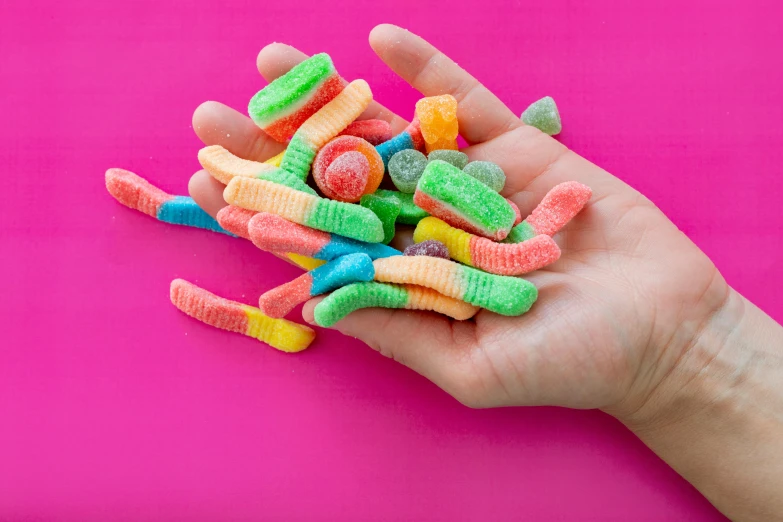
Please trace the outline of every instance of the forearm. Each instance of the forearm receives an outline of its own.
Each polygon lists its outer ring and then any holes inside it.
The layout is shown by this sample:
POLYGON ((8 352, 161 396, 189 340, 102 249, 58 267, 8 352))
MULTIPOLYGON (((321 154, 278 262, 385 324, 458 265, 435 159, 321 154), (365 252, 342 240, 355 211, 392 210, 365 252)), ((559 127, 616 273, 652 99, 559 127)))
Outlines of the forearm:
POLYGON ((733 290, 727 301, 696 334, 696 340, 682 354, 678 363, 641 409, 631 417, 622 420, 655 452, 698 489, 721 511, 734 520, 751 521, 783 520, 783 328, 733 290))

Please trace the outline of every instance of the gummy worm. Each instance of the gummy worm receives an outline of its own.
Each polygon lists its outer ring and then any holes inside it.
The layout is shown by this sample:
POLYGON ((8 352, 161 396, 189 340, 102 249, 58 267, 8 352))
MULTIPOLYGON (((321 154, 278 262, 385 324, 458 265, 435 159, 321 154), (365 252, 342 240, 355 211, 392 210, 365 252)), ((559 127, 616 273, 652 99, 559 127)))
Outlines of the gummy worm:
POLYGON ((346 236, 358 240, 376 243, 382 241, 384 237, 382 223, 372 211, 361 206, 322 198, 294 190, 282 185, 263 180, 241 177, 236 177, 231 180, 224 191, 224 198, 227 203, 252 210, 277 214, 291 221, 320 230, 346 236))
POLYGON ((366 81, 362 80, 354 80, 345 89, 306 120, 296 132, 289 143, 282 160, 280 167, 304 180, 306 179, 315 156, 319 149, 340 133, 364 111, 372 100, 372 93, 366 81))
POLYGON ((170 285, 170 298, 175 307, 190 316, 209 325, 255 338, 281 351, 290 353, 302 351, 308 347, 315 337, 315 333, 311 328, 283 319, 270 318, 262 313, 259 309, 240 303, 219 297, 193 284, 181 279, 175 279, 170 285))
POLYGON ((476 306, 507 316, 516 316, 527 312, 537 298, 538 293, 536 287, 528 281, 518 278, 491 274, 459 264, 453 261, 441 258, 422 256, 398 256, 374 260, 376 281, 404 284, 414 284, 431 288, 447 296, 462 300, 476 306))
POLYGON ((414 242, 419 243, 428 240, 436 240, 442 242, 448 250, 451 258, 464 264, 478 268, 494 274, 511 276, 524 274, 539 269, 556 261, 562 252, 552 238, 546 235, 540 235, 523 242, 515 244, 497 243, 485 238, 471 234, 462 230, 452 227, 443 221, 434 217, 429 217, 420 221, 414 232, 414 242))
POLYGON ((424 150, 424 141, 418 119, 414 118, 414 120, 399 134, 389 140, 382 143, 376 146, 376 150, 382 158, 385 167, 388 167, 388 163, 392 156, 398 152, 408 149, 424 150))
POLYGON ((401 285, 367 282, 347 285, 333 292, 318 304, 313 311, 316 324, 325 327, 331 326, 352 312, 364 308, 377 307, 416 310, 428 310, 443 314, 458 320, 467 320, 477 313, 478 308, 462 301, 441 294, 431 289, 414 285, 401 285))
POLYGON ((269 213, 258 213, 250 219, 247 230, 250 238, 256 246, 263 250, 273 252, 290 252, 317 259, 330 261, 345 255, 359 253, 366 254, 372 259, 401 255, 400 251, 381 243, 369 243, 355 240, 338 235, 313 229, 287 220, 281 216, 269 213))
POLYGON ((224 229, 210 216, 205 212, 189 197, 171 195, 154 186, 139 176, 127 170, 116 168, 106 170, 105 181, 108 192, 121 203, 126 206, 151 216, 163 222, 205 229, 226 234, 233 235, 232 233, 224 229))
POLYGON ((520 243, 538 235, 552 236, 560 230, 577 214, 582 210, 591 197, 592 192, 589 187, 575 181, 571 181, 558 184, 547 193, 539 204, 527 218, 519 224, 512 228, 508 236, 504 239, 502 243, 520 243))
POLYGON ((312 297, 326 293, 352 283, 363 281, 372 281, 374 274, 374 269, 371 258, 365 254, 358 253, 340 257, 298 277, 291 281, 266 292, 259 297, 259 309, 269 317, 277 318, 284 317, 296 306, 312 297))

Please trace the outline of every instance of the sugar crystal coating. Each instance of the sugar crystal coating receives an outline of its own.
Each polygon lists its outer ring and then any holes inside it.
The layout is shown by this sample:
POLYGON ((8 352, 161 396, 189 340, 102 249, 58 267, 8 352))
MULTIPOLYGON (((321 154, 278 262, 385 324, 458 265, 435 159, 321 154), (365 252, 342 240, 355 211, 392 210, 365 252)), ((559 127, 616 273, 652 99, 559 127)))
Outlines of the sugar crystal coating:
POLYGON ((266 316, 259 309, 220 297, 182 279, 175 279, 170 285, 170 300, 179 310, 200 321, 217 328, 239 333, 258 339, 281 351, 292 353, 306 349, 315 338, 315 332, 309 327, 281 319, 274 319, 266 316))
POLYGON ((373 261, 376 281, 403 284, 411 284, 428 287, 447 296, 455 298, 502 315, 513 316, 520 315, 528 311, 537 298, 537 289, 533 284, 520 278, 490 274, 449 260, 434 257, 416 256, 397 256, 373 261))
POLYGON ((373 211, 383 224, 384 236, 382 243, 387 244, 392 240, 395 234, 395 223, 401 209, 401 203, 399 198, 373 194, 368 194, 361 197, 360 205, 373 211))
POLYGON ((307 178, 313 161, 317 152, 325 145, 342 131, 364 111, 372 100, 372 93, 368 84, 363 80, 356 80, 351 83, 333 99, 327 103, 301 125, 290 141, 279 167, 298 176, 303 180, 307 178))
POLYGON ((460 169, 462 169, 468 164, 468 157, 465 153, 455 150, 440 149, 438 150, 434 150, 427 155, 428 160, 439 160, 447 162, 460 169))
POLYGON ((365 120, 355 121, 346 127, 340 135, 346 135, 358 137, 363 139, 375 146, 392 139, 392 131, 391 126, 387 121, 375 119, 365 120))
POLYGON ((301 124, 339 94, 343 90, 344 82, 337 74, 331 59, 326 53, 320 53, 300 63, 260 91, 250 100, 248 112, 253 121, 275 140, 284 142, 295 133, 301 124))
POLYGON ((316 183, 326 197, 340 201, 349 202, 356 202, 365 194, 373 193, 381 183, 384 172, 383 163, 375 148, 368 142, 360 138, 352 136, 339 136, 328 143, 317 153, 313 165, 313 176, 316 183))
POLYGON ((559 259, 561 250, 550 236, 541 235, 517 244, 497 243, 485 238, 457 229, 434 217, 428 217, 419 222, 414 233, 414 240, 420 245, 436 240, 446 247, 447 256, 469 266, 473 266, 493 274, 512 276, 524 274, 539 269, 552 263, 559 259))
POLYGON ((553 235, 582 210, 593 194, 590 188, 575 181, 571 181, 558 184, 550 190, 526 220, 539 234, 553 235))
POLYGON ((416 205, 413 200, 414 195, 393 190, 379 189, 374 194, 378 196, 395 198, 400 201, 401 206, 400 213, 397 219, 397 223, 411 225, 417 224, 420 220, 429 215, 428 213, 416 205))
POLYGON ((248 233, 250 238, 257 247, 263 250, 271 252, 287 252, 328 261, 350 254, 363 253, 373 259, 391 256, 401 255, 400 251, 380 243, 368 243, 321 231, 289 221, 276 214, 264 213, 259 213, 250 220, 248 227, 248 233))
POLYGON ((463 172, 482 182, 496 192, 501 192, 504 187, 506 181, 506 177, 504 172, 500 166, 493 162, 487 161, 473 161, 464 166, 463 172))
POLYGON ((458 320, 467 320, 477 312, 478 308, 456 299, 450 298, 430 289, 413 285, 396 285, 371 282, 365 283, 354 283, 340 288, 328 296, 314 308, 314 319, 319 326, 330 327, 354 311, 360 309, 373 307, 399 309, 422 310, 428 310, 443 314, 458 320))
POLYGON ((424 141, 418 119, 414 119, 403 132, 384 142, 376 146, 377 151, 381 157, 385 166, 387 166, 392 156, 400 151, 408 149, 413 149, 421 151, 425 149, 424 141))
POLYGON ((403 256, 424 256, 437 257, 445 259, 450 259, 449 250, 443 242, 437 240, 432 239, 428 240, 425 240, 409 246, 405 248, 403 256))
POLYGON ((421 125, 421 132, 425 142, 425 148, 428 153, 434 150, 445 149, 458 150, 456 139, 458 132, 457 109, 457 101, 452 95, 440 95, 421 99, 416 104, 416 116, 421 125))
POLYGON ((550 135, 555 135, 560 133, 562 129, 561 119, 555 102, 552 97, 547 96, 533 103, 522 113, 521 118, 525 124, 533 126, 550 135))
POLYGON ((277 318, 285 316, 296 306, 314 296, 323 294, 352 283, 362 281, 372 281, 374 274, 374 269, 371 258, 361 252, 340 257, 296 278, 292 281, 264 293, 259 299, 259 307, 262 312, 270 317, 277 318))
POLYGON ((389 175, 397 189, 404 193, 414 193, 419 179, 427 165, 428 161, 427 157, 422 153, 414 149, 406 149, 394 154, 389 161, 388 166, 389 175))
POLYGON ((513 225, 516 216, 514 211, 503 197, 479 181, 446 162, 436 160, 429 162, 418 184, 414 199, 414 203, 431 214, 458 228, 495 240, 500 240, 506 237, 513 225))
POLYGON ((384 236, 382 222, 369 210, 360 206, 321 198, 291 189, 285 186, 258 179, 238 177, 232 179, 224 191, 224 199, 227 203, 258 212, 268 212, 280 215, 286 219, 315 229, 342 235, 361 241, 374 242, 381 242, 384 236))

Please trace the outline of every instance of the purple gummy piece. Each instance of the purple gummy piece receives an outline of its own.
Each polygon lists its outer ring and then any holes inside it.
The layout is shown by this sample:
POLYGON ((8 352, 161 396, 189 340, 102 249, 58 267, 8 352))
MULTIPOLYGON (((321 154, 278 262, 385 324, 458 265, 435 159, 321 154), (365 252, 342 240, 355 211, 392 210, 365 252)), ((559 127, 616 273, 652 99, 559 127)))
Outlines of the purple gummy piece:
POLYGON ((448 250, 444 243, 436 240, 427 240, 420 243, 411 245, 404 249, 404 256, 425 256, 442 258, 446 259, 450 258, 448 250))

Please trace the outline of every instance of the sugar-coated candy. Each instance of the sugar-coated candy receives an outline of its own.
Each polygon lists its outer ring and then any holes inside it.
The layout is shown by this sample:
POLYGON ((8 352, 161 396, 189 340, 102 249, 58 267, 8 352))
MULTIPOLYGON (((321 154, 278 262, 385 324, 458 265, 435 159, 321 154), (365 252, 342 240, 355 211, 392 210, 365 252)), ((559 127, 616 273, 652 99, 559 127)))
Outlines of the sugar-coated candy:
POLYGON ((457 150, 458 148, 456 140, 458 132, 457 107, 457 101, 452 95, 442 95, 420 99, 416 104, 415 114, 421 125, 421 131, 425 144, 425 148, 428 153, 434 150, 444 149, 457 150))
POLYGON ((443 161, 436 160, 429 162, 418 184, 414 197, 414 203, 421 208, 455 227, 495 240, 501 240, 507 236, 514 223, 516 215, 514 211, 503 197, 478 180, 464 173, 459 169, 443 161))
POLYGON ((266 292, 259 297, 259 307, 262 313, 274 318, 281 318, 288 314, 294 307, 315 296, 323 294, 352 283, 372 281, 374 276, 374 269, 371 258, 365 254, 357 253, 340 257, 298 277, 291 281, 266 292))
POLYGON ((343 130, 365 110, 372 100, 372 93, 368 84, 363 80, 354 80, 346 88, 309 118, 301 125, 292 138, 287 147, 280 166, 284 170, 290 172, 303 180, 307 178, 316 153, 333 138, 343 130))
POLYGON ((170 298, 175 307, 190 316, 209 325, 255 338, 281 351, 291 353, 305 350, 315 338, 315 332, 310 327, 282 319, 274 319, 263 314, 259 309, 217 296, 193 284, 181 279, 175 279, 170 286, 170 298))
POLYGON ((443 314, 458 320, 467 320, 477 313, 478 308, 462 301, 441 294, 431 289, 414 285, 399 285, 368 282, 350 284, 335 291, 317 304, 314 310, 314 317, 316 324, 325 327, 330 327, 352 312, 360 309, 373 307, 416 310, 428 310, 443 314))
POLYGON ((384 236, 382 243, 387 244, 392 240, 395 234, 395 222, 400 213, 401 207, 401 203, 399 199, 395 197, 373 194, 365 194, 360 201, 360 205, 373 211, 383 224, 384 236))
POLYGON ((394 154, 389 161, 388 166, 389 174, 393 183, 400 192, 413 194, 415 192, 418 181, 427 165, 428 161, 427 157, 422 153, 414 149, 406 149, 394 154))
POLYGON ((413 200, 414 195, 397 191, 382 189, 378 189, 374 194, 383 197, 392 197, 397 199, 401 202, 401 207, 397 222, 401 224, 413 225, 417 224, 420 220, 429 215, 428 213, 416 205, 413 200))
POLYGON ((420 122, 415 118, 402 132, 391 139, 376 146, 376 149, 387 167, 391 158, 397 153, 403 150, 412 149, 423 151, 425 150, 424 140, 421 133, 420 122))
POLYGON ((519 208, 511 199, 507 198, 506 199, 506 200, 510 207, 511 207, 515 214, 514 226, 522 222, 522 217, 521 212, 519 208))
POLYGON ((492 274, 448 260, 435 257, 415 256, 398 256, 374 260, 376 281, 403 284, 413 284, 431 288, 447 296, 452 297, 506 316, 516 316, 527 312, 537 298, 538 292, 533 284, 520 278, 492 274))
POLYGON ((344 82, 337 73, 330 57, 322 52, 293 67, 290 71, 273 81, 250 99, 248 113, 255 123, 274 139, 280 142, 286 142, 306 120, 339 94, 343 90, 344 82))
POLYGON ((468 163, 468 156, 464 153, 457 150, 439 149, 431 152, 427 155, 428 160, 440 160, 451 164, 460 169, 463 169, 468 163))
POLYGON ((450 259, 449 251, 445 244, 437 240, 426 240, 413 244, 405 248, 403 255, 408 256, 425 256, 436 257, 446 259, 450 259))
POLYGON ((273 252, 290 252, 317 259, 330 261, 339 257, 355 253, 364 253, 373 259, 401 255, 400 251, 381 243, 369 243, 355 240, 335 234, 317 230, 289 221, 278 215, 267 213, 259 213, 250 220, 248 227, 248 234, 255 245, 262 250, 273 252))
POLYGON ((507 238, 502 241, 506 243, 518 243, 540 234, 551 236, 555 234, 583 209, 592 195, 591 189, 585 185, 574 181, 559 183, 549 191, 538 205, 526 219, 512 229, 507 238))
POLYGON ((320 230, 346 236, 357 240, 377 243, 382 241, 384 236, 382 223, 373 212, 360 206, 322 198, 294 190, 282 185, 260 179, 237 177, 231 180, 224 191, 224 198, 227 203, 260 212, 270 212, 281 216, 290 221, 320 230))
POLYGON ((362 138, 374 146, 378 145, 391 139, 392 137, 392 131, 391 126, 387 121, 378 119, 365 120, 355 121, 346 127, 340 134, 362 138))
POLYGON ((264 161, 263 163, 271 165, 275 167, 280 167, 281 162, 283 157, 285 153, 285 149, 283 151, 276 155, 264 161))
POLYGON ((221 146, 213 145, 201 149, 198 154, 199 161, 203 168, 218 181, 226 185, 235 177, 245 177, 262 179, 278 183, 309 194, 316 195, 316 192, 303 181, 295 175, 266 163, 247 160, 237 157, 221 146))
POLYGON ((555 135, 560 133, 562 129, 561 119, 555 102, 552 97, 547 96, 533 103, 522 113, 521 118, 524 123, 535 127, 549 135, 555 135))
POLYGON ((496 192, 501 192, 504 187, 506 179, 505 173, 500 166, 493 162, 485 161, 474 161, 467 164, 462 170, 467 174, 482 182, 496 192))
MULTIPOLYGON (((232 205, 225 206, 217 213, 216 218, 217 222, 226 230, 240 237, 251 240, 248 229, 250 220, 257 214, 257 212, 232 205)), ((306 270, 311 270, 325 263, 325 261, 289 252, 273 252, 277 255, 285 257, 298 266, 306 270)))
POLYGON ((446 245, 449 257, 464 264, 478 268, 490 273, 509 276, 520 275, 539 269, 552 263, 559 259, 561 251, 552 238, 545 235, 540 235, 523 242, 515 244, 498 243, 453 227, 441 220, 434 217, 429 217, 420 221, 414 232, 414 241, 418 243, 436 239, 446 245))
POLYGON ((328 143, 318 151, 313 164, 313 177, 320 190, 329 198, 347 202, 356 202, 365 194, 373 193, 381 183, 384 172, 383 162, 374 147, 364 139, 353 136, 339 136, 328 143))
POLYGON ((122 204, 151 216, 163 222, 205 229, 230 235, 234 235, 223 228, 210 216, 199 207, 192 198, 185 196, 177 196, 171 195, 154 186, 139 176, 127 170, 116 168, 106 170, 105 181, 108 192, 122 204))

